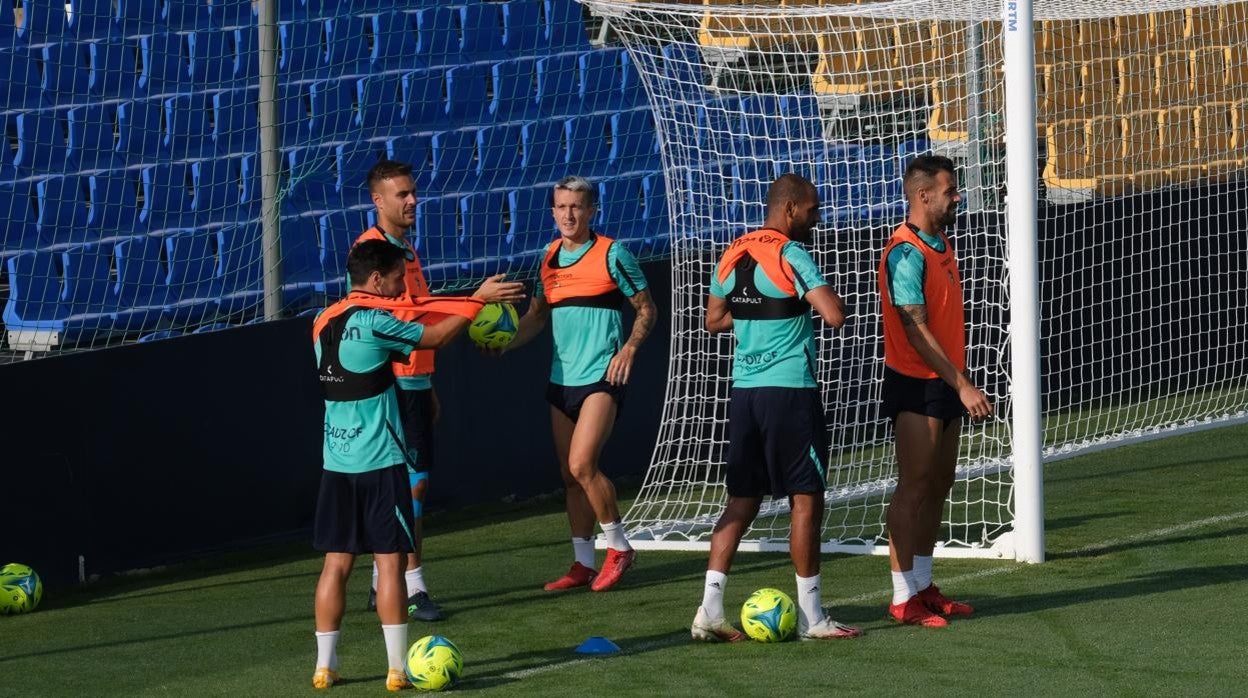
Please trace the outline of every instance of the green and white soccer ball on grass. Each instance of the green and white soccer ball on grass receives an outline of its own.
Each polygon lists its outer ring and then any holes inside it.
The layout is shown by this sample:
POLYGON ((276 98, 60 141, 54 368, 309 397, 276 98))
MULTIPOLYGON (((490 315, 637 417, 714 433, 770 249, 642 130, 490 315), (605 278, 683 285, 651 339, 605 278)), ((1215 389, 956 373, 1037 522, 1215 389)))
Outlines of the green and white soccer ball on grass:
POLYGON ((517 333, 519 318, 515 308, 511 303, 486 303, 475 317, 469 326, 468 333, 472 341, 480 347, 493 350, 503 349, 511 343, 517 333))
POLYGON ((39 604, 43 591, 43 585, 37 573, 29 566, 11 562, 0 569, 0 615, 8 615, 25 613, 35 610, 39 604))
POLYGON ((430 635, 420 639, 411 646, 406 656, 405 668, 408 679, 416 689, 427 691, 439 691, 453 686, 461 677, 463 670, 463 660, 462 653, 450 640, 440 635, 430 635))
POLYGON ((742 626, 746 634, 753 639, 760 642, 782 642, 793 636, 797 623, 797 613, 792 599, 782 591, 772 588, 764 588, 756 591, 750 596, 742 607, 741 616, 742 626))

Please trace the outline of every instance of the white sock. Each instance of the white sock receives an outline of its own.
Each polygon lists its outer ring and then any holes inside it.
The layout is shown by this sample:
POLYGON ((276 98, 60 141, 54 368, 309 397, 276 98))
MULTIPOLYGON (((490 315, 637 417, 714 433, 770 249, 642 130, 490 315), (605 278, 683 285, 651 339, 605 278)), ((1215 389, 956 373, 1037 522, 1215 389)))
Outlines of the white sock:
POLYGON ((932 570, 933 556, 926 556, 914 555, 912 571, 916 593, 924 590, 932 585, 932 570))
POLYGON ((591 570, 596 569, 595 564, 595 550, 594 539, 591 537, 573 537, 572 542, 574 553, 575 561, 587 568, 591 570))
POLYGON ((913 576, 911 571, 902 572, 898 571, 891 571, 893 587, 893 604, 898 605, 903 604, 913 597, 917 592, 914 586, 913 576))
POLYGON ((602 530, 606 537, 608 547, 615 550, 626 551, 632 550, 631 546, 625 536, 622 523, 618 521, 610 523, 600 524, 602 530))
POLYGON ((407 632, 408 628, 406 623, 392 625, 382 625, 383 634, 385 639, 389 668, 404 670, 404 660, 407 649, 407 632))
POLYGON ((417 568, 405 571, 405 578, 407 594, 408 597, 412 596, 419 592, 427 592, 427 588, 423 576, 423 566, 417 568))
POLYGON ((723 598, 726 585, 726 574, 718 571, 708 570, 705 576, 704 594, 701 606, 711 620, 721 619, 724 617, 723 598))
POLYGON ((798 597, 797 609, 799 627, 808 628, 821 622, 824 616, 821 604, 821 574, 817 574, 810 577, 803 577, 795 574, 798 597))
POLYGON ((375 592, 378 588, 379 570, 375 562, 374 563, 372 569, 372 590, 375 592))
POLYGON ((332 670, 337 670, 338 664, 338 657, 336 653, 336 646, 339 636, 340 631, 320 632, 315 632, 317 644, 317 661, 316 668, 327 667, 332 670))

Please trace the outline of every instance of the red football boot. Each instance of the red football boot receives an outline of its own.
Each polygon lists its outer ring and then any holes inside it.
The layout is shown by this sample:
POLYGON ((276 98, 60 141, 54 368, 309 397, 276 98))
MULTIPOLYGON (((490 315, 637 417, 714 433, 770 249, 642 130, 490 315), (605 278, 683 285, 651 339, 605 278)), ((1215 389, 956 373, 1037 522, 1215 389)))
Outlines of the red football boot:
POLYGON ((903 604, 890 604, 889 613, 898 623, 918 625, 931 628, 945 627, 949 624, 945 619, 929 610, 917 594, 903 604))
POLYGON ((562 577, 543 586, 546 591, 560 591, 588 585, 596 578, 597 572, 585 566, 579 562, 574 562, 568 572, 562 577))
POLYGON ((932 584, 916 595, 931 612, 944 616, 967 616, 972 615, 974 611, 973 607, 965 603, 954 601, 944 596, 936 585, 932 584))
POLYGON ((591 584, 591 589, 596 592, 608 590, 617 583, 625 571, 633 565, 637 554, 634 550, 622 551, 608 548, 606 558, 601 571, 591 584))

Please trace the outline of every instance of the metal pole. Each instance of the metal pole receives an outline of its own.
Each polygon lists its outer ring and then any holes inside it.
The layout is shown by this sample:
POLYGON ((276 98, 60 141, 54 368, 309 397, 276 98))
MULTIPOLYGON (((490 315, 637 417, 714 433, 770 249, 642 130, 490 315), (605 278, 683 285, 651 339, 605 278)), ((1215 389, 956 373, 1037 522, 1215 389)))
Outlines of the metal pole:
POLYGON ((1002 14, 1006 107, 1006 147, 1008 268, 1010 276, 1011 389, 1013 442, 1014 516, 1015 557, 1018 561, 1038 563, 1044 561, 1044 527, 1040 364, 1038 243, 1037 238, 1037 195, 1034 64, 1034 36, 1032 0, 1003 0, 1002 14))
POLYGON ((264 313, 266 321, 279 318, 282 307, 282 280, 280 235, 278 211, 278 167, 279 159, 277 121, 277 19, 276 0, 258 0, 259 90, 258 118, 260 141, 260 168, 262 183, 262 241, 264 272, 264 313))

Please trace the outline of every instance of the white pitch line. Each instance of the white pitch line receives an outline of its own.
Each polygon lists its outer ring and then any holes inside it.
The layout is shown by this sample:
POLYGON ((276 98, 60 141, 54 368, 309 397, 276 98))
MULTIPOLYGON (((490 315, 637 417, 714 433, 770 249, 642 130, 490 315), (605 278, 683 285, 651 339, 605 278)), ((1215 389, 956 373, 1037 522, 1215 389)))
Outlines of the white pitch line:
MULTIPOLYGON (((1111 539, 1071 550, 1067 555, 1086 555, 1108 550, 1120 545, 1169 535, 1203 527, 1248 518, 1248 510, 1235 513, 1215 516, 1157 529, 1117 539, 1111 539)), ((586 657, 514 671, 503 675, 506 679, 521 679, 590 662, 596 659, 586 657)), ((1020 564, 1006 567, 994 567, 942 580, 942 583, 958 583, 993 576, 1012 573, 1035 568, 1030 565, 1020 564)), ((688 641, 687 635, 682 632, 669 638, 642 643, 623 650, 622 655, 674 646, 688 641)), ((831 601, 830 606, 853 604, 891 596, 891 590, 881 590, 831 601)))

